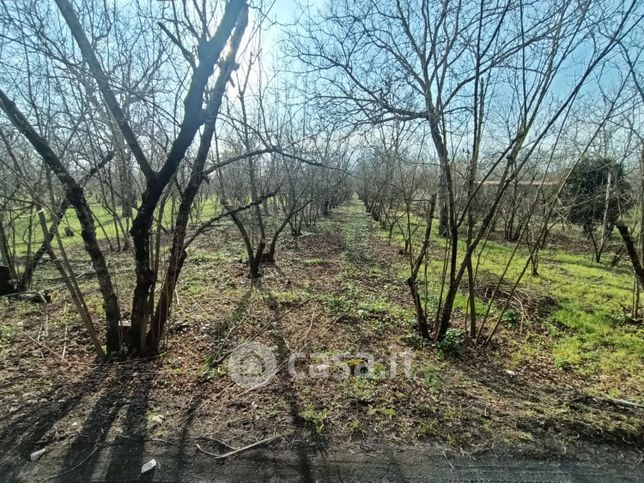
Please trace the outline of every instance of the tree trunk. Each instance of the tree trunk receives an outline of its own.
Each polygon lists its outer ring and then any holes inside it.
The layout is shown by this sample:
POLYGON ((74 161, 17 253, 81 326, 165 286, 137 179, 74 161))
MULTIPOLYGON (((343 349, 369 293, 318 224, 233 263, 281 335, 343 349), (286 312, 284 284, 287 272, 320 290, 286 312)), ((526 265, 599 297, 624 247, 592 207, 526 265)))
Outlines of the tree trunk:
POLYGON ((146 350, 153 353, 157 353, 169 315, 173 296, 180 273, 187 256, 185 249, 185 241, 191 208, 202 184, 204 179, 204 168, 214 134, 216 122, 227 83, 235 66, 235 58, 244 32, 247 24, 247 10, 244 9, 238 19, 231 42, 231 47, 223 63, 212 93, 212 99, 207 108, 204 129, 189 181, 182 194, 178 212, 174 226, 173 242, 164 281, 156 308, 146 340, 146 350))
POLYGON ((98 280, 103 302, 107 325, 106 329, 107 349, 108 354, 120 351, 119 334, 120 310, 117 297, 113 287, 111 278, 105 258, 97 241, 93 215, 85 197, 83 189, 70 174, 46 141, 33 128, 14 103, 13 103, 0 88, 0 106, 5 112, 11 121, 25 136, 43 159, 46 164, 57 177, 64 189, 68 201, 75 210, 81 226, 81 234, 86 251, 89 255, 98 280))
POLYGON ((638 280, 641 287, 644 287, 644 269, 641 264, 641 262, 629 233, 628 229, 623 223, 619 222, 616 225, 616 226, 622 238, 633 267, 636 276, 638 280))

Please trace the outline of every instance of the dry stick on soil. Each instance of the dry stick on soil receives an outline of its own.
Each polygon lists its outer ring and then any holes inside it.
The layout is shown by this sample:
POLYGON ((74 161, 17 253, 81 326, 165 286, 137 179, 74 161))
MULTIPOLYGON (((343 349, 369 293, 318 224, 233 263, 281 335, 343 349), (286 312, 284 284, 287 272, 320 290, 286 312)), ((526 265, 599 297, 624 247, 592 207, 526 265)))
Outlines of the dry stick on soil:
POLYGON ((205 450, 198 444, 196 444, 197 449, 204 453, 217 459, 222 459, 242 452, 259 446, 265 444, 269 443, 283 437, 283 435, 276 435, 259 441, 241 448, 222 454, 216 454, 205 450))
POLYGON ((48 477, 43 481, 47 481, 55 479, 72 472, 81 466, 91 457, 95 454, 98 449, 98 443, 89 453, 89 454, 78 463, 69 469, 57 474, 48 477))
POLYGON ((28 335, 25 336, 41 348, 47 351, 53 355, 58 359, 63 362, 67 365, 69 366, 71 365, 67 360, 62 358, 61 356, 45 345, 28 335))
POLYGON ((196 440, 204 440, 214 442, 231 450, 236 450, 236 448, 220 440, 206 435, 202 435, 194 438, 196 440))
MULTIPOLYGON (((621 405, 638 408, 644 408, 644 405, 634 402, 628 400, 620 399, 609 398, 605 398, 603 399, 617 405, 621 405)), ((600 400, 602 400, 599 398, 595 398, 600 400)))
POLYGON ((45 304, 48 303, 42 291, 24 291, 22 292, 16 292, 8 294, 0 295, 0 298, 5 297, 8 299, 15 299, 22 300, 30 302, 36 302, 45 304))

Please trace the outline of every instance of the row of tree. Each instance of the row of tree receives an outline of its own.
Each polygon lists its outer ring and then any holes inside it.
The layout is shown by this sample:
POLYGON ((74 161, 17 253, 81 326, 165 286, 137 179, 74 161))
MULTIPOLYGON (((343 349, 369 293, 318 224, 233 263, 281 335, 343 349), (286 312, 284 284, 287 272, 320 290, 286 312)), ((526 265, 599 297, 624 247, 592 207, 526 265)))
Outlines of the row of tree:
MULTIPOLYGON (((538 273, 538 254, 553 224, 565 219, 581 225, 596 247, 597 260, 618 216, 631 206, 623 174, 624 166, 634 167, 642 149, 641 47, 643 10, 640 1, 593 2, 519 1, 514 0, 450 2, 399 0, 342 0, 307 18, 290 44, 290 54, 303 65, 318 105, 353 127, 379 126, 362 130, 359 193, 368 211, 388 229, 402 231, 410 267, 409 284, 417 311, 419 331, 426 338, 442 339, 451 326, 457 294, 465 287, 468 292, 467 336, 475 340, 492 338, 507 304, 489 332, 485 332, 491 305, 481 323, 477 320, 476 293, 478 259, 495 228, 502 222, 505 240, 527 244, 529 254, 517 280, 513 280, 513 292, 530 266, 538 273), (432 302, 433 318, 419 299, 418 274, 428 251, 434 208, 437 213, 439 234, 446 238, 441 271, 433 277, 439 284, 437 300, 432 302)), ((508 273, 509 264, 501 270, 500 285, 508 273)))
POLYGON ((293 112, 295 106, 279 101, 284 89, 276 89, 272 73, 262 65, 261 34, 265 20, 261 4, 251 18, 247 1, 205 2, 135 2, 124 5, 109 2, 57 0, 53 3, 30 0, 2 4, 2 77, 0 83, 0 107, 3 113, 1 170, 2 178, 1 254, 16 290, 28 290, 39 262, 47 255, 56 264, 100 357, 124 353, 147 354, 159 351, 171 309, 177 281, 188 256, 187 248, 198 236, 224 218, 232 218, 247 249, 250 277, 259 278, 261 263, 274 261, 278 237, 287 226, 295 237, 349 195, 347 168, 352 154, 335 141, 335 132, 313 118, 293 112), (102 315, 90 313, 58 227, 71 209, 80 224, 80 235, 98 282, 104 309, 106 352, 94 324, 102 315), (135 263, 131 276, 132 300, 127 310, 124 293, 115 285, 109 251, 131 250, 135 263))
MULTIPOLYGON (((538 255, 554 225, 565 220, 581 225, 593 243, 598 261, 616 222, 634 203, 625 180, 642 159, 642 93, 640 77, 644 10, 637 0, 594 1, 514 0, 338 0, 319 10, 304 9, 295 25, 287 26, 279 46, 268 34, 270 6, 245 0, 161 2, 139 0, 125 4, 93 0, 19 0, 1 3, 0 38, 1 181, 0 254, 15 290, 28 290, 40 260, 53 259, 100 356, 105 355, 94 323, 105 315, 106 354, 158 352, 172 310, 173 296, 192 241, 223 219, 232 220, 246 249, 250 277, 260 277, 262 264, 274 262, 281 234, 296 235, 357 191, 371 215, 392 233, 402 232, 409 261, 409 286, 417 314, 418 329, 425 338, 442 339, 452 324, 456 296, 465 288, 468 293, 467 336, 492 338, 501 317, 488 329, 491 302, 482 321, 477 320, 476 291, 479 258, 491 236, 501 227, 505 240, 516 244, 512 259, 528 251, 513 290, 530 267, 538 274, 538 255), (83 245, 99 284, 104 314, 92 313, 86 304, 60 228, 69 210, 78 218, 83 245), (434 215, 439 219, 435 230, 445 239, 441 270, 433 275, 440 289, 429 314, 427 266, 434 215), (131 304, 115 285, 109 253, 124 250, 133 253, 131 304)), ((511 259, 497 282, 505 279, 511 259)))

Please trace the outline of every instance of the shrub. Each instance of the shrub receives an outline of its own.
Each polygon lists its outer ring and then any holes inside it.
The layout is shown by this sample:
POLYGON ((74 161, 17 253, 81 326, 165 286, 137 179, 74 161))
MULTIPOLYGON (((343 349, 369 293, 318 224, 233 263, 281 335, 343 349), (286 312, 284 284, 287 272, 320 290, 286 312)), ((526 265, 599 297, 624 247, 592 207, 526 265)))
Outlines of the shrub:
POLYGON ((463 334, 461 330, 453 328, 451 328, 446 331, 445 337, 442 340, 438 341, 437 346, 439 353, 444 356, 456 356, 462 353, 463 349, 463 334))
POLYGON ((506 323, 511 326, 516 326, 520 320, 520 315, 513 309, 508 309, 503 315, 502 320, 506 323))

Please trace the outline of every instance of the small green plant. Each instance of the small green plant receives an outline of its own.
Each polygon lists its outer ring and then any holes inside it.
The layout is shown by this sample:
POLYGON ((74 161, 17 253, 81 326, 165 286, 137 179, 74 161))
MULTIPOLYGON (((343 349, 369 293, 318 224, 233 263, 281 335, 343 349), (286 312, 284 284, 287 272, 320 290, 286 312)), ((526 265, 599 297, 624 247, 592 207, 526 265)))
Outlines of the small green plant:
POLYGON ((396 409, 387 407, 382 407, 384 408, 373 408, 368 411, 368 415, 381 414, 389 418, 389 419, 393 419, 396 415, 397 413, 396 409))
POLYGON ((303 419, 306 424, 315 434, 320 435, 326 430, 326 425, 328 418, 328 410, 325 409, 321 410, 317 410, 310 406, 307 409, 300 413, 300 417, 303 419))
POLYGON ((418 425, 416 431, 417 436, 422 439, 430 436, 436 432, 436 422, 433 420, 422 420, 418 425))
POLYGON ((350 301, 345 298, 345 297, 337 295, 332 295, 327 297, 326 298, 326 303, 328 307, 332 312, 337 314, 342 313, 348 311, 351 305, 350 301))
POLYGON ((351 385, 349 389, 349 397, 360 403, 369 403, 373 401, 375 394, 374 384, 371 380, 364 378, 350 378, 349 380, 351 385))
POLYGON ((204 359, 202 367, 202 380, 208 381, 226 374, 227 370, 226 366, 222 364, 218 364, 219 361, 211 355, 207 355, 204 359))
POLYGON ((404 339, 407 345, 414 348, 420 348, 426 344, 428 340, 424 339, 416 330, 416 332, 412 332, 405 335, 404 339))
POLYGON ((280 304, 285 305, 296 305, 302 303, 306 298, 306 293, 302 291, 296 290, 289 290, 285 291, 276 291, 272 293, 274 297, 280 304))
POLYGON ((8 338, 12 335, 14 331, 13 331, 11 326, 3 324, 0 324, 0 339, 8 338))
POLYGON ((433 406, 429 404, 421 404, 417 406, 416 411, 421 418, 431 418, 435 416, 436 412, 436 408, 433 406))
POLYGON ((431 388, 435 390, 439 389, 442 383, 442 379, 439 373, 432 369, 428 369, 425 374, 424 378, 427 385, 431 388))
POLYGON ((355 435, 359 435, 364 434, 365 431, 363 426, 361 422, 357 419, 352 419, 349 424, 348 426, 351 433, 355 435))
POLYGON ((451 328, 446 331, 444 338, 437 343, 437 348, 440 354, 446 357, 449 356, 459 356, 463 351, 463 334, 461 330, 453 328, 451 328))
POLYGON ((502 318, 503 322, 510 326, 515 326, 519 323, 520 319, 520 317, 518 313, 513 309, 508 309, 504 314, 502 318))

